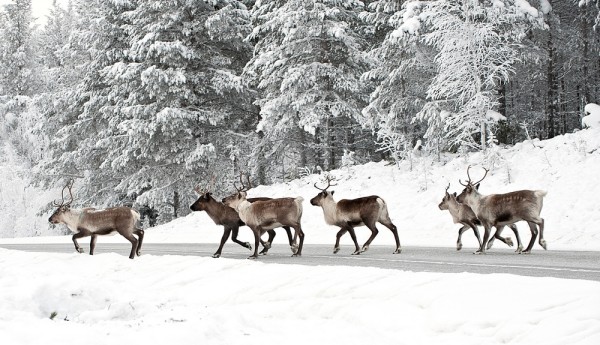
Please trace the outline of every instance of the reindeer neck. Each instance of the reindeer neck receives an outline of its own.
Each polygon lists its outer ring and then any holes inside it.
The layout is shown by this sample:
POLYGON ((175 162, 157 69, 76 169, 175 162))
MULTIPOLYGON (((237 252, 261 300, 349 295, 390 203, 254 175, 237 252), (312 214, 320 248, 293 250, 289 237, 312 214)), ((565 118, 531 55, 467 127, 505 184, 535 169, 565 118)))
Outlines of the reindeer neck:
POLYGON ((335 224, 337 221, 337 203, 332 197, 330 198, 324 198, 321 203, 321 206, 323 210, 326 223, 331 224, 335 224))
POLYGON ((476 215, 479 214, 480 204, 481 206, 482 201, 485 197, 477 192, 474 192, 470 197, 465 199, 465 204, 469 206, 473 211, 476 215))
POLYGON ((71 209, 69 210, 63 214, 62 219, 64 224, 71 229, 71 230, 76 231, 79 224, 83 215, 83 210, 77 209, 71 209))
POLYGON ((224 204, 223 204, 211 199, 208 203, 208 204, 205 210, 209 217, 217 224, 221 224, 228 208, 230 207, 224 204))

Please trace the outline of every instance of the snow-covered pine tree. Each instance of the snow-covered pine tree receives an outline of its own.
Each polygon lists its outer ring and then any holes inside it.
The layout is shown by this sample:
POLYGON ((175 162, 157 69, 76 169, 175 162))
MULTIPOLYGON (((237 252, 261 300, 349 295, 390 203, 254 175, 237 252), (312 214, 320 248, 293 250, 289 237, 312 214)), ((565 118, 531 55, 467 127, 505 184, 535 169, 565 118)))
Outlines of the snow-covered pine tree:
POLYGON ((111 172, 119 182, 116 191, 160 211, 161 222, 188 213, 194 185, 208 182, 214 174, 223 177, 223 170, 231 170, 231 164, 223 151, 225 147, 236 139, 227 133, 227 125, 246 118, 251 101, 238 76, 251 51, 251 46, 242 39, 250 33, 247 8, 240 2, 227 0, 213 1, 159 1, 140 1, 136 8, 126 13, 128 24, 124 26, 130 46, 125 60, 116 61, 102 70, 102 77, 111 88, 107 95, 110 104, 105 105, 100 115, 108 125, 96 145, 106 152, 98 169, 111 172))
POLYGON ((359 17, 363 3, 354 0, 334 1, 308 1, 300 0, 280 1, 262 1, 258 0, 251 11, 254 29, 249 38, 255 45, 255 54, 244 70, 244 76, 251 86, 259 90, 260 121, 257 128, 264 136, 254 155, 258 171, 262 168, 271 169, 270 175, 283 165, 291 167, 293 172, 303 165, 317 165, 330 169, 336 168, 345 148, 354 151, 353 144, 360 131, 356 124, 366 100, 364 88, 359 76, 369 67, 365 54, 364 26, 359 17))
MULTIPOLYGON (((543 27, 543 15, 524 0, 469 0, 465 1, 451 0, 441 0, 428 2, 413 1, 406 3, 400 23, 400 35, 416 33, 422 41, 436 50, 435 62, 436 74, 427 90, 427 102, 418 116, 429 123, 432 117, 439 117, 439 111, 446 110, 449 116, 443 117, 444 132, 451 146, 463 146, 479 149, 486 148, 486 134, 488 123, 486 112, 497 107, 497 87, 500 82, 508 80, 518 59, 520 44, 527 30, 534 26, 543 27), (411 32, 410 28, 417 28, 411 32)), ((429 127, 426 137, 436 136, 439 127, 436 120, 435 128, 429 127)))
POLYGON ((74 23, 70 35, 68 44, 60 53, 64 66, 65 84, 59 82, 57 91, 40 96, 39 106, 45 116, 42 130, 50 139, 49 149, 43 160, 36 166, 38 181, 43 184, 55 187, 64 185, 65 179, 76 177, 77 202, 86 205, 114 205, 122 202, 114 190, 121 180, 108 169, 99 169, 108 153, 106 147, 98 146, 99 140, 114 132, 106 118, 110 113, 109 107, 114 102, 108 97, 112 87, 104 78, 103 69, 117 62, 125 61, 129 43, 123 26, 129 22, 125 14, 132 10, 135 4, 131 1, 109 0, 76 0, 73 4, 74 23))
POLYGON ((594 29, 600 31, 600 0, 571 0, 576 3, 581 7, 586 6, 590 8, 594 8, 595 6, 595 10, 596 16, 594 29))
POLYGON ((26 161, 30 161, 36 159, 39 153, 39 147, 32 145, 37 141, 32 137, 31 129, 39 120, 37 111, 33 105, 31 96, 37 91, 38 77, 36 68, 37 62, 33 38, 34 25, 31 9, 31 0, 15 0, 14 2, 4 5, 3 11, 0 11, 1 32, 0 38, 0 141, 9 142, 20 157, 26 161))
MULTIPOLYGON (((399 34, 414 28, 402 25, 403 15, 410 11, 400 12, 401 7, 405 0, 383 0, 374 2, 363 16, 370 23, 386 33, 382 42, 369 52, 370 56, 377 61, 373 69, 363 74, 362 78, 365 82, 376 86, 371 94, 369 103, 363 110, 362 123, 375 131, 381 150, 389 152, 395 160, 407 158, 411 153, 413 147, 423 134, 423 130, 419 122, 414 121, 414 116, 424 107, 426 90, 434 74, 433 57, 432 49, 417 39, 415 35, 407 35, 399 34)), ((430 122, 429 126, 436 126, 435 122, 430 122)))

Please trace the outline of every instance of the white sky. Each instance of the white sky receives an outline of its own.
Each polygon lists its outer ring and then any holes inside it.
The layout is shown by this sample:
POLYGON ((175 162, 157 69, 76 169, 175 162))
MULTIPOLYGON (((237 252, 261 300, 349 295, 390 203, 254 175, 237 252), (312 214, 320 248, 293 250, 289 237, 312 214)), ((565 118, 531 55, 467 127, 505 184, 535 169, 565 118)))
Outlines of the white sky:
MULTIPOLYGON (((37 18, 40 24, 45 23, 46 19, 46 15, 48 14, 49 9, 52 5, 53 0, 32 0, 32 8, 33 16, 37 18)), ((0 6, 14 2, 11 0, 0 0, 0 6)), ((68 0, 57 0, 59 4, 63 5, 64 4, 68 3, 68 0)))

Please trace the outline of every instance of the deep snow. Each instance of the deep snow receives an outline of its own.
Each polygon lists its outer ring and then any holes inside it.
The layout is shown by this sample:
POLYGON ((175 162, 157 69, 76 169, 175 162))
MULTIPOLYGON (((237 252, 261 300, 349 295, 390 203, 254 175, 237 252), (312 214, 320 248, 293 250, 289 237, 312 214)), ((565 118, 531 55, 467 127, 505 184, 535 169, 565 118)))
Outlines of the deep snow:
MULTIPOLYGON (((29 253, 0 249, 0 338, 3 344, 62 344, 77 341, 95 344, 132 342, 150 344, 296 344, 341 342, 345 344, 456 344, 529 344, 536 342, 547 344, 600 344, 600 283, 591 281, 525 277, 502 274, 481 275, 465 273, 456 274, 420 273, 372 268, 265 264, 258 261, 193 257, 144 255, 131 261, 122 253, 100 253, 96 255, 29 253)), ((600 250, 600 206, 595 200, 600 190, 597 180, 600 164, 600 130, 589 129, 545 141, 528 141, 500 151, 500 157, 480 188, 481 193, 504 192, 527 188, 548 190, 542 215, 546 220, 545 236, 550 250, 600 250)), ((338 199, 377 194, 387 201, 392 219, 398 227, 402 244, 406 246, 441 246, 453 251, 459 226, 452 223, 450 215, 437 207, 449 182, 453 191, 460 192, 459 179, 466 179, 466 167, 471 163, 473 179, 480 176, 483 158, 478 152, 464 159, 445 155, 440 163, 427 157, 415 157, 410 170, 408 161, 398 166, 372 163, 331 172, 338 178, 335 195, 338 199)), ((303 222, 306 238, 305 247, 316 243, 333 245, 337 229, 325 224, 321 209, 310 205, 309 200, 318 192, 312 185, 322 177, 314 175, 284 184, 258 187, 250 191, 250 196, 304 196, 303 222)), ((223 231, 204 213, 198 212, 146 231, 146 242, 213 242, 216 247, 223 231)), ((56 242, 70 243, 70 236, 1 239, 1 243, 56 242)), ((393 247, 393 236, 382 226, 373 244, 393 247)), ((470 231, 463 235, 464 250, 473 251, 477 242, 470 231)), ((518 223, 523 240, 527 243, 530 236, 526 224, 518 223)), ((100 237, 99 242, 125 242, 120 236, 100 237)), ((280 230, 273 246, 285 246, 285 234, 280 230)), ((362 245, 369 232, 364 226, 356 231, 362 245)), ((250 230, 241 228, 240 240, 251 240, 250 230)), ((544 255, 543 249, 536 244, 531 255, 544 255)), ((236 245, 228 241, 224 249, 236 245)), ((343 243, 351 244, 347 234, 343 243)))

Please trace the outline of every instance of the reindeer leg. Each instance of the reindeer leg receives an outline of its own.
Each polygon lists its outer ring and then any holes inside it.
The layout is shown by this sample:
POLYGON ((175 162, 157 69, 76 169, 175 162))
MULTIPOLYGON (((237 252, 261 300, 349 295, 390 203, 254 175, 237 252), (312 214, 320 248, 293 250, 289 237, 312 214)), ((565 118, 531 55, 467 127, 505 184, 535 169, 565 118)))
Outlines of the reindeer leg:
POLYGON ((494 235, 490 240, 488 243, 487 248, 488 249, 492 248, 493 240, 497 239, 501 241, 510 247, 514 245, 511 238, 509 237, 503 237, 500 235, 504 228, 504 225, 500 225, 502 226, 496 227, 496 231, 494 235))
POLYGON ((365 223, 372 233, 368 240, 365 243, 362 248, 362 252, 364 252, 368 250, 369 246, 378 233, 378 229, 376 228, 375 223, 369 224, 367 224, 365 223))
POLYGON ((123 232, 119 231, 119 233, 129 241, 131 242, 132 246, 132 247, 129 258, 132 259, 134 259, 138 246, 139 241, 131 233, 123 232))
POLYGON ((297 238, 298 236, 295 230, 294 233, 293 237, 292 238, 291 230, 289 226, 284 226, 283 228, 285 229, 288 236, 289 243, 292 253, 296 253, 298 249, 297 238))
POLYGON ((393 233, 396 245, 396 248, 393 254, 397 254, 401 253, 401 247, 398 233, 397 228, 391 221, 380 222, 382 224, 392 231, 392 233, 393 233))
POLYGON ((538 223, 539 229, 539 236, 540 234, 539 242, 540 246, 542 246, 544 250, 547 250, 547 243, 543 237, 544 227, 544 219, 542 218, 540 218, 541 222, 538 223))
POLYGON ((138 235, 138 244, 136 254, 138 256, 142 255, 141 254, 141 249, 145 233, 143 229, 137 229, 134 233, 138 235))
POLYGON ((87 230, 82 228, 78 228, 78 233, 77 233, 72 236, 72 240, 75 246, 76 251, 80 253, 82 253, 84 252, 83 248, 81 248, 77 240, 79 238, 90 236, 91 234, 92 233, 87 230))
MULTIPOLYGON (((217 250, 213 255, 212 257, 214 258, 218 258, 221 256, 222 248, 223 248, 225 243, 229 237, 232 229, 228 227, 224 227, 224 232, 221 239, 219 246, 217 250)), ((239 244, 243 246, 242 242, 241 244, 240 242, 239 244)), ((237 243, 236 240, 232 240, 237 243)))
POLYGON ((90 246, 90 250, 89 254, 92 255, 93 255, 96 243, 97 237, 96 233, 91 235, 90 246))
MULTIPOLYGON (((456 246, 456 250, 459 251, 461 250, 463 246, 462 241, 462 235, 465 231, 469 229, 469 227, 468 225, 464 225, 459 229, 458 233, 458 237, 456 246)), ((481 240, 478 232, 477 231, 476 236, 477 238, 480 245, 481 245, 481 240)))
MULTIPOLYGON (((339 244, 341 236, 347 232, 347 229, 343 227, 338 231, 338 232, 336 235, 336 242, 335 244, 333 253, 335 254, 339 252, 340 248, 340 246, 339 244)), ((359 249, 358 244, 355 240, 356 250, 357 252, 359 249)))
POLYGON ((248 259, 257 259, 258 257, 258 249, 260 241, 260 237, 262 233, 262 229, 261 228, 257 226, 258 227, 252 227, 252 230, 254 234, 255 240, 255 246, 253 255, 249 256, 248 259))
POLYGON ((299 243, 297 251, 291 256, 294 257, 301 256, 302 252, 304 239, 305 235, 302 229, 300 224, 296 224, 298 225, 293 226, 296 236, 300 237, 299 238, 299 243))
POLYGON ((239 231, 239 227, 237 226, 233 226, 235 227, 231 227, 232 235, 231 234, 232 240, 232 241, 243 247, 248 248, 246 249, 252 250, 252 247, 250 243, 248 242, 242 242, 237 239, 237 238, 239 231))
POLYGON ((355 251, 351 254, 354 255, 358 255, 362 252, 358 244, 357 239, 354 228, 352 226, 348 225, 347 226, 347 231, 349 232, 352 239, 355 245, 355 251))
POLYGON ((485 248, 490 235, 491 230, 491 226, 488 224, 484 223, 484 235, 481 246, 480 247, 474 254, 485 254, 485 252, 486 248, 485 248))
POLYGON ((259 254, 264 255, 266 255, 268 251, 271 247, 274 239, 276 235, 276 233, 274 229, 272 229, 267 231, 268 235, 268 239, 265 243, 261 238, 261 244, 262 244, 264 248, 263 249, 259 254))
POLYGON ((534 222, 528 221, 527 222, 530 228, 531 234, 531 239, 526 250, 521 253, 526 254, 532 253, 531 252, 531 250, 535 242, 536 238, 538 234, 538 230, 536 225, 534 222))
POLYGON ((517 247, 516 252, 520 254, 522 252, 523 248, 523 247, 520 236, 518 232, 518 230, 515 224, 511 224, 507 226, 513 231, 517 241, 517 247))

